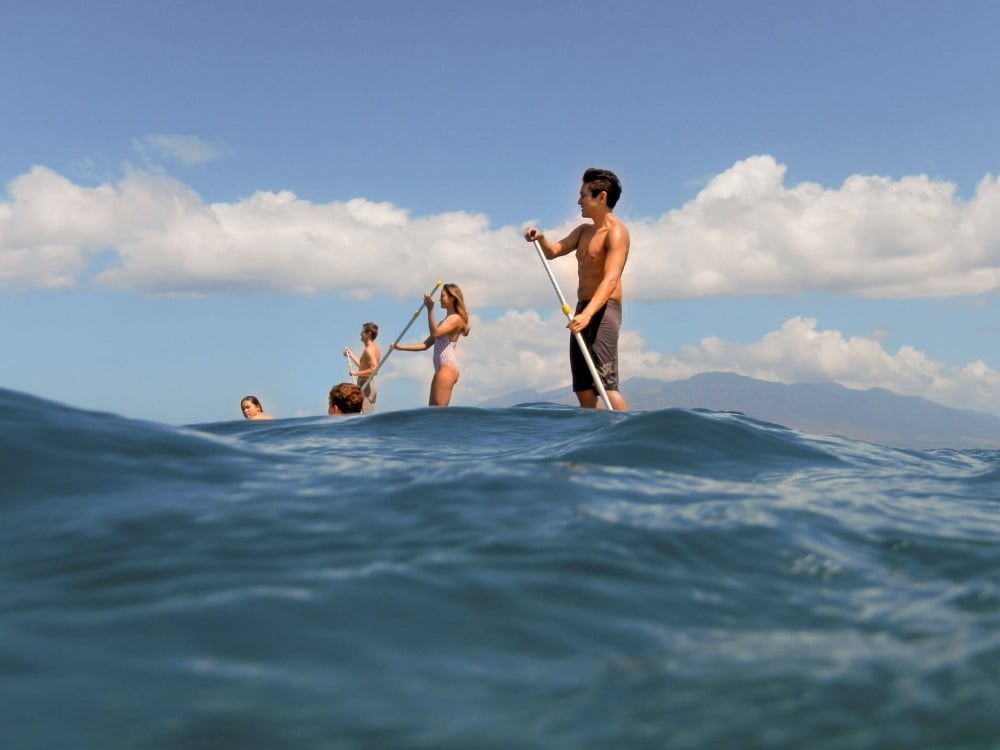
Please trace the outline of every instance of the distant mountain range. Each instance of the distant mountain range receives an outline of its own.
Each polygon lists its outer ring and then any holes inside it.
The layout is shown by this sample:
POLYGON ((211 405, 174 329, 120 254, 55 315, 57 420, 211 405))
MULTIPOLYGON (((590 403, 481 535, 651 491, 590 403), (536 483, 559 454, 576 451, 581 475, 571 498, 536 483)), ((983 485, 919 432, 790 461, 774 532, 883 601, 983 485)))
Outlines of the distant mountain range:
MULTIPOLYGON (((673 407, 742 412, 751 417, 817 435, 838 435, 902 448, 1000 449, 1000 417, 978 412, 949 408, 922 398, 901 396, 880 388, 861 391, 849 389, 834 383, 803 383, 790 385, 759 380, 730 373, 712 372, 677 381, 636 378, 621 383, 631 410, 647 411, 673 407)), ((545 392, 522 390, 480 403, 484 407, 502 407, 531 402, 577 403, 574 394, 568 387, 545 392)))

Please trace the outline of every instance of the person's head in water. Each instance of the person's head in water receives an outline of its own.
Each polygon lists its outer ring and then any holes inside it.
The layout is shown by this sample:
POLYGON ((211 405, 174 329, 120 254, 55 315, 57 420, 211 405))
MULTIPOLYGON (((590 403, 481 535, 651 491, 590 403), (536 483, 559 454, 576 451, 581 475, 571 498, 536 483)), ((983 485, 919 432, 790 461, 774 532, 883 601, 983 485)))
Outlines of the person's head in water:
POLYGON ((331 388, 328 398, 328 414, 332 415, 341 414, 361 413, 364 402, 364 395, 361 388, 352 383, 340 383, 331 388))
POLYGON ((606 206, 613 210, 623 192, 619 178, 612 171, 596 168, 590 168, 585 171, 582 180, 584 189, 590 192, 591 198, 597 198, 602 191, 607 193, 606 206))
POLYGON ((246 419, 269 419, 270 417, 264 413, 261 403, 256 396, 248 395, 241 400, 240 407, 243 414, 246 419))

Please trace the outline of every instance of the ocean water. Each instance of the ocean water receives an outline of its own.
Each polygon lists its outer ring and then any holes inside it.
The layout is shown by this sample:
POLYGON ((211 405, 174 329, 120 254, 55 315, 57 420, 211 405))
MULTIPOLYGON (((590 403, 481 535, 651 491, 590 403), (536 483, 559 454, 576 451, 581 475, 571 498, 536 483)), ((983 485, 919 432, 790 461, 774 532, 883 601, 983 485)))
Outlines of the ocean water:
POLYGON ((420 409, 367 416, 208 424, 179 428, 82 411, 0 389, 0 749, 152 748, 1000 748, 1000 451, 912 451, 801 433, 736 414, 673 409, 641 413, 589 412, 545 403, 502 409, 420 409))

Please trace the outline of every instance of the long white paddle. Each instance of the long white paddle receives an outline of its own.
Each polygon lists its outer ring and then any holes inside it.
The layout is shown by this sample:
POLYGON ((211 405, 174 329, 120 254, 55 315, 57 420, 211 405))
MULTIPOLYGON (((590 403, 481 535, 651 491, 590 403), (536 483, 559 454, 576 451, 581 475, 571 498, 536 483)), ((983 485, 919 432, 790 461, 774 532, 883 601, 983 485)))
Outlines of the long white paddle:
MULTIPOLYGON (((389 348, 385 355, 381 357, 379 362, 369 379, 374 378, 382 366, 394 350, 393 347, 398 344, 415 320, 419 317, 421 312, 425 308, 422 303, 415 311, 405 327, 389 348)), ((438 280, 429 294, 431 296, 442 286, 443 282, 438 280)))
MULTIPOLYGON (((602 380, 601 380, 581 334, 577 332, 573 334, 593 379, 596 389, 606 409, 613 412, 612 407, 602 380)), ((569 322, 573 319, 572 310, 568 305, 538 241, 534 239, 533 243, 544 268, 559 299, 562 310, 569 322)))

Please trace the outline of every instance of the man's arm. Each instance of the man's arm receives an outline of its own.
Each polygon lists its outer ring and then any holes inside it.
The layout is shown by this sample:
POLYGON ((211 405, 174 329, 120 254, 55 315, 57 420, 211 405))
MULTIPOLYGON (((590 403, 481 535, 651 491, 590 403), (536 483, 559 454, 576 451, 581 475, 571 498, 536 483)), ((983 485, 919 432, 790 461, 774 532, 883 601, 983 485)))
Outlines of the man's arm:
POLYGON ((579 245, 580 238, 585 225, 578 225, 569 235, 555 243, 548 241, 542 232, 534 227, 528 227, 524 233, 525 239, 530 242, 537 240, 546 258, 550 260, 567 254, 576 250, 579 245))

